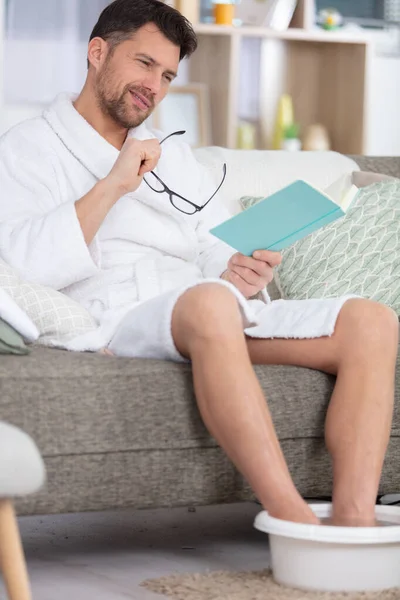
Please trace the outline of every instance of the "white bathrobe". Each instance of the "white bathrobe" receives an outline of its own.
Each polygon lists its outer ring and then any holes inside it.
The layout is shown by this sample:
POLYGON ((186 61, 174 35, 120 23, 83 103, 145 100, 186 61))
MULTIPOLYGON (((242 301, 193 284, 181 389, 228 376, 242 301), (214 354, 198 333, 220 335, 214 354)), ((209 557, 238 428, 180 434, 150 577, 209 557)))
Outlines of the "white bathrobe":
MULTIPOLYGON (((234 250, 211 235, 209 229, 228 217, 217 195, 204 210, 193 216, 184 215, 172 206, 167 195, 155 193, 143 182, 137 190, 121 198, 110 211, 90 246, 86 245, 75 210, 75 202, 83 196, 101 179, 108 175, 118 156, 118 151, 96 132, 75 110, 70 96, 62 93, 42 116, 18 125, 0 139, 0 257, 18 270, 23 278, 60 290, 83 305, 96 319, 98 328, 64 345, 71 350, 97 350, 107 345, 118 355, 183 360, 175 347, 171 334, 171 315, 178 297, 191 286, 210 281, 226 286, 236 297, 242 313, 245 334, 255 337, 309 338, 332 335, 339 311, 346 299, 270 302, 266 292, 263 300, 247 300, 230 284, 219 280, 234 250)), ((189 147, 178 138, 171 138, 164 143, 156 171, 169 187, 199 205, 205 204, 216 186, 196 160, 189 147)), ((129 136, 142 140, 161 136, 158 132, 149 131, 144 124, 129 132, 129 136)))

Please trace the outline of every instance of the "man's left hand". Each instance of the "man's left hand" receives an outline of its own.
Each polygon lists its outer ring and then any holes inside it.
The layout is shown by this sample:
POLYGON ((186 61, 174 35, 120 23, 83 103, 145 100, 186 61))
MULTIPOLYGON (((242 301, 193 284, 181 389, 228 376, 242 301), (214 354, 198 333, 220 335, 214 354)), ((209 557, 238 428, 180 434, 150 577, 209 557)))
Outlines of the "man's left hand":
POLYGON ((247 298, 253 297, 266 287, 273 279, 273 268, 279 265, 282 261, 282 257, 280 253, 266 250, 255 251, 252 257, 248 257, 240 253, 234 254, 228 262, 228 269, 222 274, 221 278, 231 283, 247 298))

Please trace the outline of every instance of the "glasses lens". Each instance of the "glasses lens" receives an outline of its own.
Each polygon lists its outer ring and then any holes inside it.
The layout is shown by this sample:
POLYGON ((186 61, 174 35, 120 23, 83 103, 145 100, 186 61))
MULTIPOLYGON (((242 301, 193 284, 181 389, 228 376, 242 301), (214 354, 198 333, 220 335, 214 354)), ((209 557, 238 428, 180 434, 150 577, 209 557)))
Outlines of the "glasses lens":
POLYGON ((162 182, 158 180, 156 176, 151 172, 150 172, 148 173, 147 173, 144 179, 149 186, 150 187, 155 191, 160 193, 165 191, 165 188, 162 182))
POLYGON ((196 213, 196 207, 191 204, 187 201, 175 195, 171 195, 171 201, 174 207, 178 210, 186 214, 191 215, 196 213))

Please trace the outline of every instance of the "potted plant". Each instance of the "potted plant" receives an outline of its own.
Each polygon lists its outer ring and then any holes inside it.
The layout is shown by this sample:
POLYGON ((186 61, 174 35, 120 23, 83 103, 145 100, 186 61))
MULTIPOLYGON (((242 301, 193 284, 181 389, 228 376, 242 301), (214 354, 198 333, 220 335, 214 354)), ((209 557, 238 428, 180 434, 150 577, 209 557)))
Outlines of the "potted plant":
POLYGON ((285 127, 283 131, 282 150, 291 151, 300 151, 302 146, 301 141, 299 137, 300 127, 298 123, 293 122, 285 127))

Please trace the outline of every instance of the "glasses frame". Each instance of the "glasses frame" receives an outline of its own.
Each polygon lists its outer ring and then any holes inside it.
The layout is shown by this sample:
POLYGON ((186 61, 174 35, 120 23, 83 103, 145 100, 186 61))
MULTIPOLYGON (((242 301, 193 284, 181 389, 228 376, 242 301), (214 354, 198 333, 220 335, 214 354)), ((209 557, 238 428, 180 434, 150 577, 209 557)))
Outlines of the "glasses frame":
MULTIPOLYGON (((143 179, 150 189, 157 193, 167 193, 169 197, 170 202, 175 209, 184 214, 191 216, 203 210, 211 201, 216 195, 221 188, 225 180, 227 171, 226 162, 223 165, 223 177, 221 182, 214 193, 204 205, 199 206, 176 192, 170 189, 165 183, 154 171, 150 171, 150 174, 163 186, 162 190, 155 189, 146 179, 145 176, 143 179), (175 205, 173 199, 175 197, 180 199, 188 204, 191 208, 190 212, 183 210, 175 205)), ((182 135, 186 133, 186 131, 177 131, 170 134, 159 143, 161 144, 173 136, 178 135, 182 135)))

